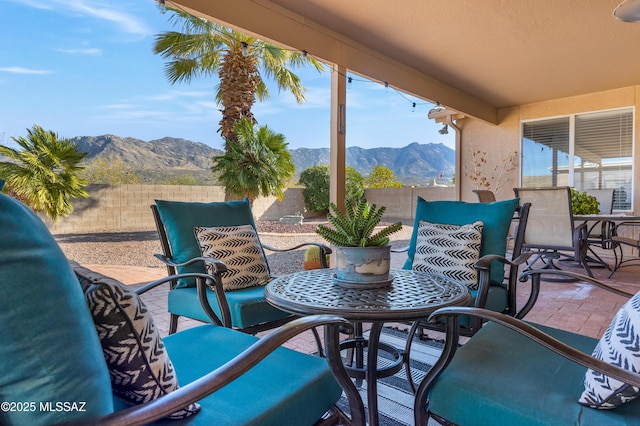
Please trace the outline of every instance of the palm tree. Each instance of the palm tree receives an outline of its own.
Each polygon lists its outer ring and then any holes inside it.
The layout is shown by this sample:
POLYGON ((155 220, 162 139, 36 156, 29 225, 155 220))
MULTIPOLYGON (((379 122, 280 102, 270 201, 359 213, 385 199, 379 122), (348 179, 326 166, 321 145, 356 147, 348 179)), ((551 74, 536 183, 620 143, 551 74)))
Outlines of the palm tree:
POLYGON ((325 70, 323 64, 315 59, 299 53, 286 50, 231 29, 181 11, 172 10, 173 14, 169 19, 175 24, 182 24, 183 32, 170 31, 157 35, 153 53, 159 54, 168 61, 165 66, 165 73, 172 84, 183 81, 189 82, 193 77, 218 75, 220 81, 216 94, 216 101, 221 105, 222 119, 219 124, 222 137, 226 139, 225 148, 234 138, 234 123, 242 118, 254 119, 251 110, 256 98, 261 101, 269 97, 269 91, 262 77, 273 78, 281 91, 290 91, 299 104, 303 102, 305 90, 299 77, 289 69, 311 65, 321 72, 325 70))
POLYGON ((251 202, 260 196, 276 195, 280 201, 284 195, 283 191, 287 179, 291 178, 295 172, 295 167, 284 135, 272 131, 266 126, 262 126, 257 129, 251 120, 244 118, 236 122, 234 127, 235 143, 229 144, 225 154, 213 157, 214 164, 212 168, 213 172, 219 174, 219 179, 225 186, 228 193, 238 198, 248 197, 251 202))
POLYGON ((28 133, 27 137, 12 138, 23 150, 18 150, 0 144, 0 154, 8 157, 9 161, 0 161, 0 175, 6 182, 3 190, 26 204, 35 211, 43 213, 55 221, 60 217, 70 214, 73 210, 72 198, 87 197, 88 193, 83 189, 87 181, 79 177, 79 173, 83 168, 78 165, 87 154, 79 151, 78 147, 68 139, 61 139, 52 131, 47 131, 35 124, 32 129, 27 129, 28 133))

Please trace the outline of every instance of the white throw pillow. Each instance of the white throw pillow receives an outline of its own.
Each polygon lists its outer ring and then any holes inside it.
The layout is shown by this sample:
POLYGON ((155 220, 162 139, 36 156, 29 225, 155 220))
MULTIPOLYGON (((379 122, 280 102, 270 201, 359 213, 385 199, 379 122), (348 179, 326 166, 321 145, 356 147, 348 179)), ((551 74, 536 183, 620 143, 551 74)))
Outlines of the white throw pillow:
POLYGON ((442 224, 420 221, 418 229, 415 254, 412 266, 413 270, 443 275, 457 281, 471 289, 478 289, 478 272, 474 267, 475 263, 479 260, 482 237, 483 221, 478 221, 465 225, 456 225, 442 224))
MULTIPOLYGON (((636 373, 640 372, 640 291, 621 307, 595 348, 592 356, 614 365, 636 373)), ((578 402, 583 405, 599 409, 611 409, 640 396, 640 389, 607 376, 601 373, 589 369, 586 373, 584 383, 585 389, 578 402)))
MULTIPOLYGON (((218 227, 195 227, 194 232, 203 256, 216 258, 224 262, 228 270, 223 275, 222 284, 225 291, 235 290, 267 284, 271 279, 265 258, 255 229, 250 224, 240 226, 218 227)), ((208 273, 213 273, 211 264, 206 264, 208 273)))
MULTIPOLYGON (((103 276, 97 281, 92 281, 91 276, 96 274, 82 267, 75 267, 76 273, 86 291, 85 296, 90 311, 92 315, 108 368, 114 393, 125 401, 135 405, 151 401, 176 390, 179 388, 177 375, 151 315, 138 295, 116 280, 103 276)), ((201 405, 194 403, 167 416, 170 419, 184 419, 199 412, 201 405)))

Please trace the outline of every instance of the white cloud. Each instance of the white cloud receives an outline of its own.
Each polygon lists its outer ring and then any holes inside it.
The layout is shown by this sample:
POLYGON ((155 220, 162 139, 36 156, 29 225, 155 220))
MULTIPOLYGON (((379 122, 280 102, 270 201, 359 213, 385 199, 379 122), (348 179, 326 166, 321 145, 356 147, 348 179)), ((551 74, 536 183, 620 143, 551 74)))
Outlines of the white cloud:
POLYGON ((120 4, 117 2, 108 3, 111 8, 107 8, 92 1, 78 0, 56 0, 74 11, 99 19, 110 21, 116 24, 123 30, 128 33, 144 35, 152 34, 152 30, 142 21, 135 16, 121 11, 115 8, 120 4))
POLYGON ((266 102, 270 102, 276 98, 283 106, 288 108, 295 107, 302 107, 306 109, 324 109, 330 107, 331 91, 329 86, 325 87, 306 87, 305 100, 302 104, 298 104, 294 96, 290 93, 284 91, 280 93, 272 93, 272 97, 266 102))
POLYGON ((187 91, 175 90, 147 97, 148 100, 155 101, 159 101, 172 100, 180 98, 198 98, 212 96, 210 91, 187 91))
POLYGON ((121 103, 123 104, 110 104, 102 106, 101 108, 111 110, 122 110, 131 109, 135 106, 131 104, 121 103))
POLYGON ((89 16, 94 18, 111 22, 115 24, 127 33, 146 36, 153 34, 152 30, 147 24, 132 13, 128 13, 122 10, 122 2, 103 2, 92 0, 50 0, 46 1, 34 0, 13 0, 14 2, 33 8, 51 10, 62 12, 70 11, 78 14, 81 16, 89 16))
POLYGON ((93 55, 100 55, 102 54, 102 50, 98 48, 84 48, 80 49, 58 49, 56 50, 62 53, 72 54, 93 55))
POLYGON ((196 102, 196 105, 198 105, 204 108, 209 109, 213 109, 218 110, 219 106, 214 102, 198 101, 200 102, 196 102))
POLYGON ((36 8, 38 9, 49 10, 53 9, 51 2, 47 1, 31 0, 11 0, 15 3, 22 4, 26 6, 36 8))
POLYGON ((35 75, 42 75, 51 74, 52 72, 48 70, 43 70, 31 69, 19 67, 0 67, 0 72, 12 73, 12 74, 35 75))

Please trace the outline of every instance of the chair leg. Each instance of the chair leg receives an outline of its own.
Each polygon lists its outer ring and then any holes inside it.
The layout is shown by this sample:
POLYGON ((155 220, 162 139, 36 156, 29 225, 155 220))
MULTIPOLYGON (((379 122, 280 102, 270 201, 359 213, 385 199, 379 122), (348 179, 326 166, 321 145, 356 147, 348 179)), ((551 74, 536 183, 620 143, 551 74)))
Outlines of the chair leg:
POLYGON ((586 257, 584 258, 583 258, 581 262, 584 269, 587 275, 587 276, 591 277, 595 277, 594 276, 589 265, 588 264, 586 257))
POLYGON ((608 278, 611 278, 616 271, 625 266, 630 266, 636 264, 640 261, 640 245, 634 241, 633 243, 626 243, 615 241, 613 248, 615 259, 615 263, 613 268, 608 278), (628 259, 624 259, 624 251, 623 249, 625 245, 629 246, 633 249, 638 250, 638 257, 633 257, 628 259))
POLYGON ((169 333, 170 335, 175 333, 177 330, 179 315, 178 315, 171 313, 170 316, 170 322, 169 333))
POLYGON ((619 268, 622 261, 623 255, 622 248, 621 244, 617 243, 614 242, 613 244, 614 262, 614 266, 611 271, 608 277, 609 278, 611 278, 618 269, 619 268), (618 257, 618 253, 616 249, 619 249, 620 253, 620 257, 618 257))

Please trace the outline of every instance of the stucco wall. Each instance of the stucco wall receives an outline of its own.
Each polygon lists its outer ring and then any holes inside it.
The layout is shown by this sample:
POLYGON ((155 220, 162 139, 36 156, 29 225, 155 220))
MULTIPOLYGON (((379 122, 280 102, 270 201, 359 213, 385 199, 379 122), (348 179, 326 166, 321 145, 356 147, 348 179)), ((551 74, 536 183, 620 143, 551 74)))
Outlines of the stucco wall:
MULTIPOLYGON (((215 186, 136 185, 92 185, 88 187, 90 198, 75 200, 74 205, 75 209, 74 213, 54 224, 45 219, 53 234, 119 231, 131 231, 154 230, 155 226, 149 206, 157 199, 179 201, 211 202, 224 200, 224 188, 215 186)), ((366 190, 367 201, 388 207, 385 217, 391 218, 410 219, 414 217, 415 206, 418 195, 428 200, 447 199, 454 199, 454 188, 408 188, 366 190)), ((282 201, 278 201, 276 197, 264 197, 255 200, 252 209, 256 218, 260 220, 277 220, 286 215, 300 213, 307 217, 317 216, 318 212, 305 212, 302 188, 288 188, 282 201)))
MULTIPOLYGON (((461 119, 459 124, 462 129, 462 138, 461 143, 463 176, 455 178, 461 185, 461 199, 473 202, 476 198, 472 191, 476 186, 469 177, 464 176, 465 166, 471 167, 471 148, 475 147, 492 154, 487 157, 486 171, 500 164, 500 156, 510 151, 517 151, 520 155, 520 125, 522 121, 628 107, 638 107, 638 101, 640 93, 640 85, 624 88, 530 104, 499 110, 499 124, 495 126, 479 120, 471 118, 461 119)), ((633 204, 635 213, 640 212, 640 197, 638 185, 640 178, 640 154, 636 148, 634 139, 634 189, 633 204)), ((495 195, 499 199, 505 199, 513 196, 512 188, 520 185, 520 171, 517 167, 503 185, 501 190, 495 195)), ((634 131, 637 136, 640 129, 636 114, 634 131)))
POLYGON ((513 198, 514 194, 512 188, 518 186, 519 167, 515 168, 499 182, 492 181, 493 186, 489 188, 478 187, 471 179, 469 175, 473 174, 473 150, 479 150, 487 153, 486 158, 487 162, 481 168, 489 176, 495 167, 500 167, 501 163, 507 159, 510 153, 517 152, 520 158, 519 121, 518 109, 503 109, 499 112, 500 126, 491 125, 476 119, 465 119, 459 124, 462 131, 461 146, 462 175, 459 180, 456 175, 456 181, 461 183, 461 200, 472 202, 477 201, 477 196, 472 191, 476 189, 490 189, 494 191, 498 200, 513 198), (496 191, 496 186, 500 187, 496 191))

